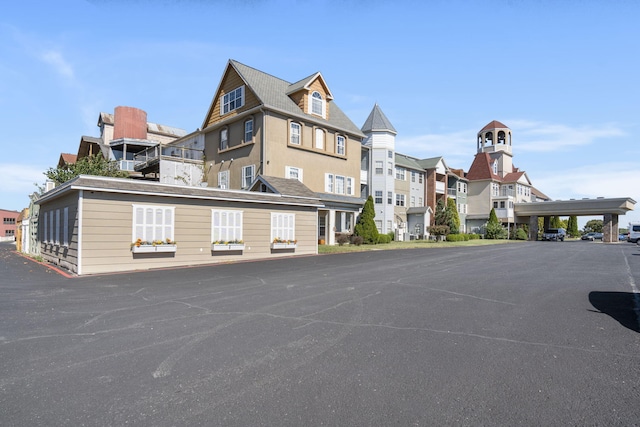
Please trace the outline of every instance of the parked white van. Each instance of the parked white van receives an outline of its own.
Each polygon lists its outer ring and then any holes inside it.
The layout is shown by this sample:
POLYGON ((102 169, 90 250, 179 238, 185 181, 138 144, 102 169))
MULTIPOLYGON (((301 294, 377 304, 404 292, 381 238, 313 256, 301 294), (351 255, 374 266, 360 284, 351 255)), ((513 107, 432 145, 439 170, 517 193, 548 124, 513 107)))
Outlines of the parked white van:
POLYGON ((632 222, 630 223, 629 224, 629 233, 627 239, 630 242, 635 243, 639 243, 640 235, 640 222, 632 222))

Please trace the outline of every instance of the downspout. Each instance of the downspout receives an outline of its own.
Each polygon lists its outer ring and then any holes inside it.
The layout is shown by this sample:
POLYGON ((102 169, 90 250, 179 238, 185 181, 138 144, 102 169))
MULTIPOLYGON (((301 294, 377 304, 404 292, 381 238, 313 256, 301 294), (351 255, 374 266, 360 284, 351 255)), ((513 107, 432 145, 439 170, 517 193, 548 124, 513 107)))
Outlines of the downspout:
POLYGON ((78 221, 77 230, 78 228, 77 239, 77 274, 79 277, 82 273, 82 256, 83 220, 83 189, 79 190, 78 203, 77 213, 78 221))
POLYGON ((266 146, 267 124, 267 118, 268 112, 261 106, 260 110, 262 114, 262 119, 263 123, 262 128, 262 133, 261 137, 262 141, 261 146, 261 154, 260 165, 261 175, 265 176, 266 172, 265 170, 266 162, 266 146))

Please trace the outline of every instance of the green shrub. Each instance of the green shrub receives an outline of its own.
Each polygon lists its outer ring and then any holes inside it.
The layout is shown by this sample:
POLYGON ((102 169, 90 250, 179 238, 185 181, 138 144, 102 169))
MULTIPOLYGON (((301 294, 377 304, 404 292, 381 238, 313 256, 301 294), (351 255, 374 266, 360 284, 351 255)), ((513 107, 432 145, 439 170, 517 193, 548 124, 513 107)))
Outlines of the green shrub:
POLYGON ((392 241, 389 235, 387 234, 379 234, 377 243, 381 244, 385 243, 389 243, 392 241))
POLYGON ((467 234, 469 240, 474 240, 478 239, 478 240, 482 238, 482 235, 474 233, 470 234, 467 234))
POLYGON ((354 236, 356 235, 352 236, 351 243, 354 245, 359 246, 363 244, 364 240, 362 236, 354 236))
POLYGON ((445 225, 436 225, 428 227, 429 232, 433 235, 436 236, 444 236, 448 234, 449 234, 450 230, 449 226, 445 225))
POLYGON ((517 228, 516 232, 514 234, 514 239, 519 240, 526 240, 528 239, 528 235, 526 231, 522 228, 517 228))
POLYGON ((339 246, 343 246, 344 244, 349 243, 350 239, 348 234, 342 233, 338 235, 336 240, 339 245, 339 246))
POLYGON ((465 234, 449 234, 446 236, 446 240, 450 242, 458 242, 468 240, 468 239, 465 234))
POLYGON ((386 234, 390 237, 390 241, 393 241, 395 238, 395 233, 394 231, 390 231, 386 234))

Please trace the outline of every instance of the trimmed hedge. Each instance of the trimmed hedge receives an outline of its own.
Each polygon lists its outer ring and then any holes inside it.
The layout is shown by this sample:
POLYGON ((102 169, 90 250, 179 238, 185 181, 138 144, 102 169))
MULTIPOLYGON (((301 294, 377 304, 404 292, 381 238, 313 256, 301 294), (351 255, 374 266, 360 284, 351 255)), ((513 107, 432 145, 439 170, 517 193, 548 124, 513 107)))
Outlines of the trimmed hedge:
POLYGON ((385 243, 390 243, 392 240, 390 235, 386 234, 379 234, 378 237, 378 242, 376 242, 380 244, 385 243))

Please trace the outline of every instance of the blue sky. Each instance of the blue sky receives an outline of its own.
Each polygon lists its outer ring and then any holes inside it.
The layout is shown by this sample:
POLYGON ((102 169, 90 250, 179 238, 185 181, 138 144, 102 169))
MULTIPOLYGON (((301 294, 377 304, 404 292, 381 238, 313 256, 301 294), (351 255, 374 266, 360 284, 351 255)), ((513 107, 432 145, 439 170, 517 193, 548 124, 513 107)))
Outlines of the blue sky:
MULTIPOLYGON (((421 158, 443 156, 450 167, 468 169, 476 152, 476 134, 485 124, 497 119, 512 129, 514 165, 526 171, 534 186, 554 199, 593 197, 631 197, 640 203, 640 2, 632 0, 594 0, 392 1, 273 1, 267 0, 223 1, 68 0, 54 1, 26 1, 4 3, 0 17, 0 144, 8 155, 0 161, 0 208, 18 210, 28 205, 28 194, 45 181, 42 172, 56 164, 61 152, 76 153, 81 135, 99 136, 97 121, 100 111, 112 113, 115 106, 124 105, 145 109, 149 121, 192 131, 200 127, 229 58, 292 82, 319 71, 324 75, 336 102, 359 127, 377 102, 398 131, 396 151, 421 158)), ((640 219, 640 204, 637 210, 620 218, 621 226, 640 219)))

